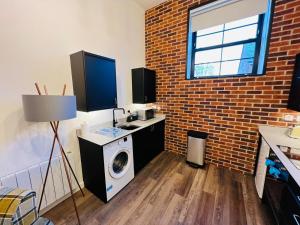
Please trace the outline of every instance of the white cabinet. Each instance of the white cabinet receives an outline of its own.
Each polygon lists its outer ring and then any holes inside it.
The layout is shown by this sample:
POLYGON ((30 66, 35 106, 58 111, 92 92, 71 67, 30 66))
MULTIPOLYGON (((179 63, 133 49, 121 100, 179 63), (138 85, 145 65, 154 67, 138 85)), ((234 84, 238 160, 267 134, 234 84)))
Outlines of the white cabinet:
POLYGON ((266 141, 262 138, 261 144, 259 152, 259 156, 257 164, 255 179, 255 184, 257 191, 259 197, 262 198, 263 194, 264 185, 266 176, 267 168, 267 167, 265 164, 266 158, 269 156, 270 148, 266 141))

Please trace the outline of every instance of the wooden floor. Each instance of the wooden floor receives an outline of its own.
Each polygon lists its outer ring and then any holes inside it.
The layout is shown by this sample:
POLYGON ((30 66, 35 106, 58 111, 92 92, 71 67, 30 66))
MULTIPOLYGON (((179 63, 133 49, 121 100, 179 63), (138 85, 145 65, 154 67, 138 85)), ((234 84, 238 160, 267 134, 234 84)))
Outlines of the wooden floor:
MULTIPOLYGON (((222 168, 217 168, 212 165, 205 169, 194 169, 186 165, 184 158, 169 152, 163 152, 135 177, 135 179, 127 186, 106 205, 85 189, 86 196, 83 199, 78 192, 76 196, 82 223, 83 224, 114 225, 151 225, 166 225, 170 224, 183 225, 238 225, 275 224, 270 219, 269 211, 265 207, 259 200, 255 191, 253 177, 234 173, 222 168)), ((68 199, 43 216, 51 218, 56 225, 63 224, 76 224, 76 220, 71 200, 68 199)))

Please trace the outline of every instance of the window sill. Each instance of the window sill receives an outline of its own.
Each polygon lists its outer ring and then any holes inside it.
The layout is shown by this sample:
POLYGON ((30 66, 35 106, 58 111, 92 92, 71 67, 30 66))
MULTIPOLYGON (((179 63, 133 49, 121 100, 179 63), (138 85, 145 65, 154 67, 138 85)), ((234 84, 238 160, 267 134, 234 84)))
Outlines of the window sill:
POLYGON ((267 74, 265 73, 261 74, 246 74, 230 75, 225 75, 213 76, 209 76, 197 77, 189 78, 185 77, 186 80, 190 80, 207 79, 214 79, 218 78, 216 79, 229 78, 233 78, 250 77, 254 77, 263 76, 267 74))

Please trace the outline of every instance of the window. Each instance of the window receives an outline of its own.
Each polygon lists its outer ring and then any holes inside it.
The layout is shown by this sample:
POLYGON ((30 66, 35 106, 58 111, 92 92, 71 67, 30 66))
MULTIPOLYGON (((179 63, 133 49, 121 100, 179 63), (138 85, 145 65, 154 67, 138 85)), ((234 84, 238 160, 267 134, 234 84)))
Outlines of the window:
POLYGON ((254 16, 248 18, 239 20, 194 32, 193 43, 194 48, 193 53, 193 68, 194 78, 206 76, 240 75, 241 74, 252 74, 255 70, 257 51, 260 44, 261 37, 260 33, 261 21, 264 16, 254 16))
MULTIPOLYGON (((206 25, 202 26, 200 22, 205 20, 198 19, 198 25, 192 24, 193 28, 193 31, 189 33, 188 45, 187 68, 187 79, 192 79, 212 77, 237 76, 258 75, 264 73, 265 67, 266 42, 267 42, 269 33, 270 15, 266 13, 263 13, 238 19, 233 20, 230 17, 225 19, 225 23, 217 25, 211 26, 206 25), (204 29, 198 29, 199 27, 204 29)), ((205 17, 211 12, 206 12, 205 17)), ((216 21, 220 22, 220 18, 216 21)))

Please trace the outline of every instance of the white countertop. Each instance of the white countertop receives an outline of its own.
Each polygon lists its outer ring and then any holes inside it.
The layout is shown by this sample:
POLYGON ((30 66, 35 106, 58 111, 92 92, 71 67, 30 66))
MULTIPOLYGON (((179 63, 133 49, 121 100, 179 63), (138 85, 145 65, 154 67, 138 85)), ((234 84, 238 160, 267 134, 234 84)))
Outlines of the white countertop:
POLYGON ((284 127, 267 126, 263 125, 265 126, 259 126, 259 131, 261 135, 283 164, 300 187, 300 169, 297 168, 285 155, 280 149, 277 145, 285 146, 293 148, 300 148, 300 139, 297 139, 291 138, 287 135, 288 131, 288 128, 284 127))
MULTIPOLYGON (((78 129, 77 134, 78 137, 102 146, 119 139, 130 134, 131 134, 144 128, 152 125, 158 122, 165 120, 165 115, 161 114, 156 114, 155 118, 144 121, 138 120, 131 122, 127 122, 124 124, 136 125, 134 126, 139 126, 139 127, 133 130, 124 130, 121 135, 115 137, 111 137, 103 135, 96 133, 96 131, 102 128, 107 128, 112 127, 112 122, 108 123, 95 125, 89 128, 88 131, 82 132, 78 129)), ((121 123, 116 125, 118 126, 125 123, 120 122, 121 123)))

